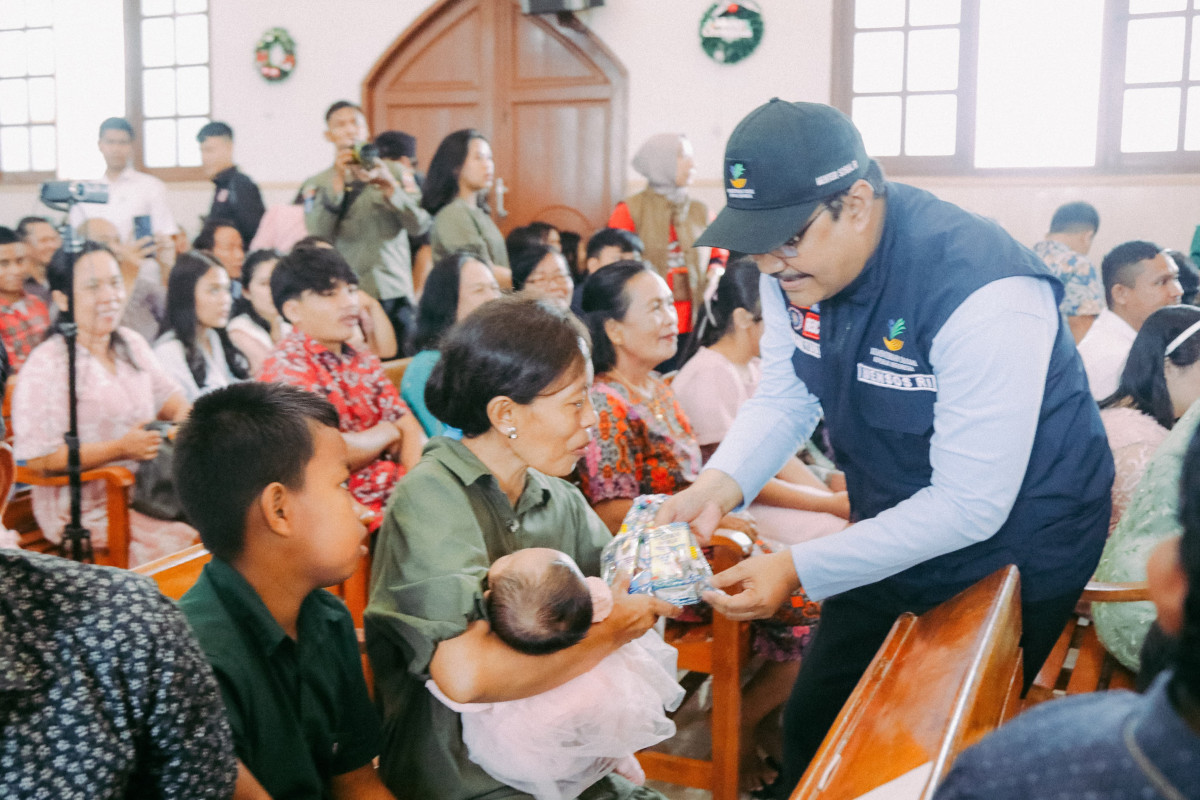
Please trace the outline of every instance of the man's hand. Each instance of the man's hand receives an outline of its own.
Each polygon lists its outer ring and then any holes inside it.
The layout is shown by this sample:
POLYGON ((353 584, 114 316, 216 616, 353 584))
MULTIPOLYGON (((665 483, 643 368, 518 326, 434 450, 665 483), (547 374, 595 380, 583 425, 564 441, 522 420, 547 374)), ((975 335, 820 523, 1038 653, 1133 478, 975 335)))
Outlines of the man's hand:
POLYGON ((381 161, 372 170, 364 173, 365 179, 373 186, 379 189, 386 199, 390 199, 399 187, 399 184, 387 165, 381 161))
POLYGON ((702 598, 729 619, 738 620, 762 619, 772 616, 779 607, 800 584, 790 552, 786 551, 772 554, 751 557, 715 575, 711 582, 718 590, 740 586, 740 592, 731 595, 721 591, 704 592, 702 598))
POLYGON ((344 193, 346 186, 346 171, 351 168, 354 163, 354 155, 352 150, 348 148, 339 148, 336 153, 333 169, 332 183, 334 194, 339 196, 344 193))
POLYGON ((612 612, 599 624, 607 627, 610 634, 620 646, 635 640, 647 632, 655 623, 660 616, 675 618, 680 612, 679 608, 651 595, 629 594, 630 576, 623 573, 612 586, 614 604, 612 612))
POLYGON ((741 489, 733 478, 720 471, 711 469, 704 471, 692 486, 666 499, 656 515, 655 524, 662 525, 672 522, 689 522, 694 532, 701 544, 707 545, 725 514, 737 505, 742 499, 741 489))

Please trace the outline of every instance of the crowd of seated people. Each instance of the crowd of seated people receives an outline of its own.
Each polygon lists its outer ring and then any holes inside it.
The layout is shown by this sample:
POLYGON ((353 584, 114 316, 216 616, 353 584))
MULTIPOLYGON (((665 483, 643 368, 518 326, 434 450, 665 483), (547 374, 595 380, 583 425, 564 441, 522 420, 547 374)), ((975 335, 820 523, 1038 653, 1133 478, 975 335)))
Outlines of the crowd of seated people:
MULTIPOLYGON (((0 231, 0 337, 13 379, 11 431, 16 459, 49 476, 68 468, 65 323, 74 304, 81 465, 137 467, 158 458, 165 436, 152 420, 175 425, 177 487, 187 523, 129 510, 131 567, 203 542, 214 558, 181 607, 217 680, 201 668, 190 727, 208 727, 211 796, 477 797, 504 790, 499 779, 470 759, 458 713, 543 696, 585 676, 676 608, 619 592, 609 615, 579 627, 572 645, 531 654, 488 625, 489 585, 512 552, 543 547, 574 576, 598 574, 599 552, 640 494, 674 494, 692 483, 761 379, 759 272, 753 262, 691 247, 712 216, 689 192, 696 166, 687 137, 665 133, 646 142, 633 161, 648 187, 618 203, 605 229, 570 233, 538 220, 502 235, 485 202, 495 174, 489 141, 474 128, 448 134, 420 176, 411 139, 381 136, 378 161, 362 154, 368 132, 362 108, 340 100, 324 116, 334 164, 303 182, 293 203, 266 210, 256 184, 234 164, 232 128, 215 122, 199 131, 205 171, 214 186, 211 210, 190 246, 178 250, 164 184, 132 168, 133 127, 106 119, 99 136, 113 203, 80 209, 70 220, 84 246, 72 259, 50 220, 29 216, 0 231), (327 588, 356 570, 365 547, 374 554, 365 634, 378 706, 367 697, 352 618, 327 588), (410 356, 399 387, 386 375, 382 360, 410 356), (315 692, 318 709, 296 699, 315 692)), ((1196 558, 1200 516, 1177 487, 1195 486, 1200 449, 1184 454, 1200 416, 1200 311, 1179 305, 1188 259, 1141 240, 1114 247, 1098 270, 1085 258, 1100 221, 1088 204, 1070 204, 1036 250, 1070 287, 1061 308, 1076 336, 1117 464, 1109 542, 1097 576, 1111 580, 1145 580, 1149 550, 1183 531, 1184 543, 1162 545, 1149 576, 1162 590, 1158 616, 1135 604, 1096 608, 1101 638, 1125 663, 1138 668, 1143 645, 1175 669, 1137 703, 1115 699, 1095 712, 1111 726, 1168 708, 1177 713, 1144 739, 1195 730, 1196 558)), ((800 588, 768 619, 753 624, 752 643, 763 664, 743 687, 742 789, 768 791, 780 757, 779 716, 821 612, 800 588)), ((840 472, 820 478, 797 456, 746 507, 721 522, 754 534, 761 554, 848 527, 851 506, 840 472)), ((1048 710, 972 753, 945 786, 946 796, 1004 796, 994 766, 1064 724, 1048 710)), ((67 487, 33 486, 32 509, 46 540, 60 542, 72 509, 67 487)), ((658 798, 616 757, 581 798, 658 798)), ((82 490, 82 517, 96 548, 108 544, 104 488, 89 482, 82 490)), ((62 577, 80 584, 119 580, 84 570, 62 577)), ((196 659, 196 642, 182 635, 172 658, 196 659)), ((55 570, 35 558, 23 567, 43 579, 55 570)), ((682 620, 697 622, 712 610, 691 610, 682 620)))

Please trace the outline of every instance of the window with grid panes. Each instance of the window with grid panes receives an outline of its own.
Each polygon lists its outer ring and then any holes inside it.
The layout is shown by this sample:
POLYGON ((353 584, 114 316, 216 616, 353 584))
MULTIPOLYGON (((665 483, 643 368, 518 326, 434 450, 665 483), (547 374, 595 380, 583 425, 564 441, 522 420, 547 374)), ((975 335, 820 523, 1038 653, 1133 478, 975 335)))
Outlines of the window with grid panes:
POLYGON ((201 163, 196 134, 210 119, 209 17, 207 0, 130 0, 126 7, 136 25, 136 40, 127 47, 131 62, 128 69, 135 70, 138 78, 135 86, 131 81, 131 120, 140 127, 141 164, 149 170, 198 167, 201 163))
POLYGON ((1200 36, 1195 26, 1200 0, 851 0, 835 5, 834 103, 853 116, 869 149, 891 171, 963 173, 1009 169, 1132 171, 1200 170, 1200 36))
POLYGON ((0 174, 9 177, 40 173, 53 173, 57 166, 56 127, 55 55, 52 0, 0 0, 0 174))

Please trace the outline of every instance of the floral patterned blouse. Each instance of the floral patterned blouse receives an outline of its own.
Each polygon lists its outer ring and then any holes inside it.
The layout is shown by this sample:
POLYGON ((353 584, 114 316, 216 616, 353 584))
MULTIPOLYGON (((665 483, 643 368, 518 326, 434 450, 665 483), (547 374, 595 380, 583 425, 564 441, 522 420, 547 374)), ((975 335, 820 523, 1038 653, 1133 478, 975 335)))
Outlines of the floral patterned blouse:
POLYGON ((653 392, 650 398, 638 397, 609 373, 597 377, 590 394, 598 417, 597 431, 580 466, 581 487, 592 505, 611 499, 632 499, 642 494, 674 494, 690 485, 698 477, 702 463, 700 449, 690 423, 678 403, 673 391, 656 373, 650 373, 653 392))
MULTIPOLYGON (((367 430, 383 421, 395 422, 409 412, 396 387, 387 377, 378 358, 366 350, 358 351, 344 343, 340 356, 304 333, 294 331, 279 341, 271 355, 264 363, 259 379, 290 384, 324 396, 336 407, 339 418, 339 429, 343 432, 359 432, 367 430)), ((380 514, 396 482, 406 471, 402 465, 381 457, 354 473, 350 479, 350 490, 358 502, 375 512, 374 530, 381 520, 380 514)))

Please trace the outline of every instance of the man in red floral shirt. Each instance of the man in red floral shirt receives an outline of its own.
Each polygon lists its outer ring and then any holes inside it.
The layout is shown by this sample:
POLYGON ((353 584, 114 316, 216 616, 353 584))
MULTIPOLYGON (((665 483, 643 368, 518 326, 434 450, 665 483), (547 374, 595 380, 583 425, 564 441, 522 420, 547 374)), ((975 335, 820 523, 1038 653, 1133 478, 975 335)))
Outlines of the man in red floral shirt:
POLYGON ((12 372, 17 372, 31 350, 44 339, 50 324, 49 308, 42 300, 27 291, 25 284, 29 274, 26 245, 20 236, 7 227, 0 227, 0 337, 8 353, 12 372))
POLYGON ((357 501, 377 513, 370 527, 376 530, 382 519, 381 512, 397 480, 419 460, 424 441, 422 429, 384 373, 380 360, 368 351, 355 349, 349 345, 359 320, 357 277, 336 249, 300 247, 278 262, 271 276, 272 299, 280 312, 293 326, 293 332, 281 340, 264 364, 259 380, 287 383, 325 396, 338 410, 341 430, 350 451, 353 473, 348 484, 357 501))

